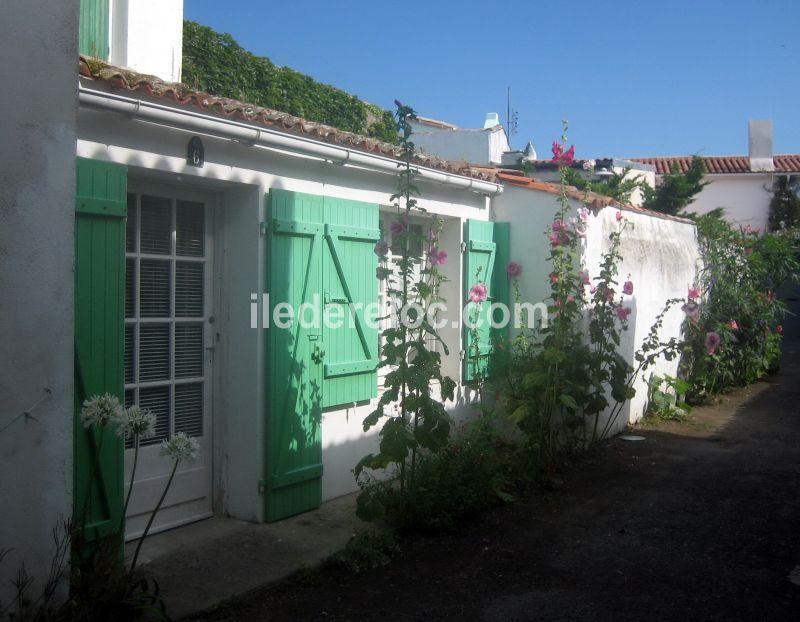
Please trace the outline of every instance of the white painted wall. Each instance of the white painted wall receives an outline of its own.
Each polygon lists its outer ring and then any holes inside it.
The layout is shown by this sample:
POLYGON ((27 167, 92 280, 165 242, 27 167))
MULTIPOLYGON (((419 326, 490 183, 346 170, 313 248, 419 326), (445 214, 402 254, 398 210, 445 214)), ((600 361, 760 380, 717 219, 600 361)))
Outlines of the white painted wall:
MULTIPOLYGON (((619 267, 619 288, 629 275, 634 284, 634 294, 625 305, 633 308, 628 331, 623 334, 620 352, 630 361, 668 298, 686 296, 688 286, 693 283, 698 257, 695 226, 625 209, 623 213, 630 223, 622 238, 621 252, 623 259, 619 267)), ((548 276, 552 268, 548 261, 549 247, 545 232, 558 210, 558 197, 553 194, 507 185, 504 193, 492 201, 493 220, 510 222, 510 260, 521 262, 523 269, 520 285, 523 300, 535 303, 543 301, 550 292, 548 276)), ((608 249, 610 233, 617 227, 615 207, 592 211, 582 253, 582 262, 592 278, 598 275, 601 255, 608 249)), ((645 411, 647 394, 646 378, 640 377, 635 386, 637 394, 625 407, 614 426, 616 430, 640 418, 645 411)), ((666 317, 661 334, 664 340, 679 335, 683 313, 676 307, 666 317)), ((677 361, 662 361, 648 372, 676 374, 677 361)), ((578 201, 571 201, 573 216, 581 205, 578 201)))
MULTIPOLYGON (((127 164, 135 177, 219 194, 221 206, 216 217, 215 254, 220 341, 215 344, 215 488, 216 510, 245 520, 263 519, 263 500, 257 488, 264 471, 265 355, 263 331, 250 328, 250 292, 263 293, 267 267, 264 242, 258 224, 266 219, 265 195, 271 187, 375 203, 387 208, 396 187, 396 176, 328 163, 212 137, 204 137, 206 162, 203 168, 187 167, 185 160, 186 147, 193 134, 135 121, 124 116, 83 109, 79 114, 78 155, 127 164)), ((329 499, 357 489, 351 470, 362 456, 376 449, 377 426, 368 436, 363 433, 362 421, 374 408, 375 401, 323 412, 322 426, 323 452, 323 499, 329 499)), ((456 315, 461 303, 460 245, 464 219, 489 219, 488 201, 481 195, 421 180, 417 183, 423 193, 418 205, 446 219, 442 242, 450 257, 446 267, 451 282, 445 285, 444 297, 454 299, 456 315)), ((443 364, 444 371, 459 380, 458 329, 450 329, 447 339, 455 342, 443 364)), ((462 392, 450 408, 455 416, 467 412, 470 397, 462 392)))
POLYGON ((773 197, 772 192, 774 175, 770 173, 750 173, 741 174, 705 175, 704 181, 710 182, 695 198, 694 202, 687 207, 687 211, 705 214, 718 207, 724 207, 727 220, 741 226, 748 225, 765 232, 769 219, 769 205, 773 197))
POLYGON ((413 130, 412 139, 418 149, 432 155, 445 159, 457 161, 465 161, 472 164, 500 164, 502 153, 509 150, 508 141, 502 126, 486 129, 467 129, 445 130, 419 125, 413 130))
POLYGON ((183 0, 111 0, 110 23, 110 63, 116 65, 129 68, 141 73, 156 75, 163 80, 171 82, 179 82, 181 78, 182 54, 183 0))
POLYGON ((26 76, 0 92, 0 113, 3 119, 3 139, 0 145, 0 323, 4 337, 0 343, 0 548, 14 549, 0 565, 0 601, 8 603, 14 592, 9 580, 15 577, 22 561, 41 587, 53 550, 51 530, 62 519, 71 517, 73 377, 73 294, 76 79, 78 0, 13 0, 4 4, 0 30, 0 45, 6 66, 17 76, 26 76), (37 420, 12 420, 40 400, 46 387, 52 392, 31 413, 37 420))

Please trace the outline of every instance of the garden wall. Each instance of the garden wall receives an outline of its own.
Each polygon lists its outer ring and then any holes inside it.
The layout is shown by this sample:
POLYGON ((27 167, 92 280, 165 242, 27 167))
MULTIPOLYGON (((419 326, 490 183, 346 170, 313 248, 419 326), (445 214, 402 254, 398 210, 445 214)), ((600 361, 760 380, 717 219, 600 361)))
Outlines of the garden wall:
MULTIPOLYGON (((622 334, 620 351, 633 366, 635 354, 667 299, 687 296, 687 287, 694 282, 699 256, 695 225, 689 221, 630 207, 619 208, 608 199, 594 197, 588 222, 588 230, 582 253, 583 266, 592 278, 597 276, 602 254, 609 249, 609 235, 619 227, 615 216, 619 210, 629 224, 622 236, 620 252, 622 256, 617 279, 620 285, 628 278, 634 283, 633 296, 627 296, 625 306, 632 307, 628 330, 622 334)), ((526 180, 506 184, 504 193, 492 200, 493 220, 510 222, 510 259, 523 265, 520 288, 523 301, 542 302, 550 295, 549 274, 552 268, 548 260, 550 249, 546 231, 559 209, 558 186, 526 180)), ((636 396, 624 407, 613 429, 620 430, 628 423, 638 420, 645 413, 647 402, 647 378, 651 373, 675 375, 678 360, 668 361, 662 359, 635 382, 636 396)), ((666 316, 660 335, 662 342, 679 335, 684 315, 677 304, 666 316)), ((576 198, 569 198, 574 216, 582 203, 576 198)))

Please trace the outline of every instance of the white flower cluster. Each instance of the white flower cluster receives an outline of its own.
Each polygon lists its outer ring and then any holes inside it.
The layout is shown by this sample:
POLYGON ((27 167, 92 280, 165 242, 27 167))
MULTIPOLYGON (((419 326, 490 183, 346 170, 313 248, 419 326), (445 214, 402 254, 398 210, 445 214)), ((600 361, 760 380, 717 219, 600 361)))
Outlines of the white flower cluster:
POLYGON ((145 439, 155 436, 156 416, 148 409, 135 406, 124 408, 117 397, 108 393, 101 395, 96 395, 85 401, 81 409, 80 418, 82 425, 86 428, 96 425, 101 427, 110 426, 118 436, 145 439))
POLYGON ((197 460, 199 452, 199 444, 196 438, 188 436, 185 432, 177 432, 171 439, 163 441, 161 445, 161 454, 173 458, 177 463, 184 460, 192 462, 197 460))
POLYGON ((80 415, 80 419, 82 424, 86 429, 93 425, 104 426, 109 424, 116 426, 123 416, 124 410, 117 397, 107 393, 100 395, 96 395, 86 400, 83 404, 80 415))

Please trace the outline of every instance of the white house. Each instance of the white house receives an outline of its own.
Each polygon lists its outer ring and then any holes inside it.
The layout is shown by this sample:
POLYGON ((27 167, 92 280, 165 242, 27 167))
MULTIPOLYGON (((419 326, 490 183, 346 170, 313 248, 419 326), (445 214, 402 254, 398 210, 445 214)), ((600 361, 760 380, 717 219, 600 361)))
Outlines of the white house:
MULTIPOLYGON (((131 504, 124 522, 126 539, 137 537, 169 474, 170 464, 158 453, 158 443, 181 430, 200 439, 200 461, 180 466, 155 528, 163 530, 215 514, 265 522, 300 513, 357 488, 350 469, 375 446, 377 429, 365 434, 361 422, 374 408, 379 391, 378 334, 359 313, 343 327, 276 326, 274 312, 281 304, 341 309, 386 302, 375 274, 374 241, 387 236, 395 211, 388 198, 396 191, 399 150, 394 146, 273 111, 203 93, 151 74, 175 78, 180 64, 179 32, 163 33, 165 49, 150 58, 140 44, 150 19, 134 10, 166 10, 175 29, 178 4, 84 0, 80 5, 80 58, 77 64, 78 2, 63 2, 58 12, 38 1, 17 6, 4 23, 4 51, 30 76, 24 105, 8 91, 0 101, 11 132, 1 151, 4 164, 0 241, 4 259, 1 280, 6 301, 0 312, 7 335, 0 376, 7 412, 0 423, 0 492, 5 503, 0 519, 0 546, 17 550, 0 568, 0 599, 22 559, 37 577, 45 574, 52 545, 47 533, 56 522, 93 499, 89 528, 97 536, 115 532, 122 522, 122 502, 133 453, 111 434, 87 433, 77 419, 77 407, 87 397, 108 391, 157 414, 157 435, 141 452, 131 504), (123 59, 138 71, 116 66, 87 54, 123 59), (98 453, 101 477, 92 479, 94 455, 98 453)), ((464 382, 470 372, 461 357, 470 337, 463 328, 462 307, 478 264, 495 300, 509 300, 504 264, 512 258, 526 263, 524 294, 538 302, 548 271, 538 239, 555 212, 556 186, 427 156, 417 161, 420 206, 443 221, 440 248, 449 254, 443 297, 450 302, 441 336, 449 346, 442 372, 458 381, 457 399, 446 406, 456 416, 466 411, 472 396, 464 382)), ((680 293, 692 280, 696 251, 691 224, 625 207, 636 224, 623 269, 640 282, 632 345, 662 299, 680 293)), ((595 225, 583 252, 586 267, 595 266, 617 206, 589 195, 595 225)), ((668 336, 679 330, 677 320, 668 322, 668 336)), ((632 405, 631 420, 641 414, 641 404, 632 405)), ((485 135, 501 134, 494 124, 485 135)), ((479 346, 489 348, 488 332, 479 346)))
MULTIPOLYGON (((709 182, 688 206, 687 211, 704 214, 720 207, 724 208, 726 217, 732 222, 742 226, 748 225, 761 231, 766 231, 769 223, 769 208, 777 178, 781 176, 792 176, 800 174, 800 154, 773 155, 773 129, 771 121, 749 121, 749 151, 747 155, 722 156, 701 156, 706 172, 703 181, 709 182)), ((665 175, 672 172, 673 168, 682 173, 688 172, 693 156, 657 157, 633 158, 637 162, 654 166, 656 172, 655 185, 665 175)))

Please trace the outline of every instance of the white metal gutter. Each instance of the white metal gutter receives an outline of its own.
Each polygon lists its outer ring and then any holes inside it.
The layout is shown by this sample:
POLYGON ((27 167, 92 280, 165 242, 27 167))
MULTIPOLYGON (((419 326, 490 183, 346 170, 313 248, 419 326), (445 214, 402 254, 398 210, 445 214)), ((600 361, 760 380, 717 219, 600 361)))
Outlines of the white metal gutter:
MULTIPOLYGON (((399 161, 382 156, 317 141, 233 120, 212 117, 192 110, 172 107, 111 93, 90 89, 79 83, 79 101, 81 106, 116 112, 158 124, 235 140, 247 145, 276 149, 324 159, 343 165, 350 165, 387 173, 397 174, 399 161)), ((490 196, 497 196, 504 190, 502 185, 414 165, 422 179, 465 190, 469 190, 490 196)))

